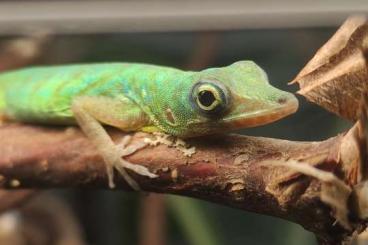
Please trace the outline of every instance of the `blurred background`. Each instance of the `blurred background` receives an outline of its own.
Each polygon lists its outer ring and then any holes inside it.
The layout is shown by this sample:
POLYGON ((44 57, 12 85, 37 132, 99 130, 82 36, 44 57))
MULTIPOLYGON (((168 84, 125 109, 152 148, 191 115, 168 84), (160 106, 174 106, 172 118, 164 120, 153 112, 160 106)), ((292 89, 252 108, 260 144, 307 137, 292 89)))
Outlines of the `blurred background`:
MULTIPOLYGON (((0 1, 0 42, 2 46, 0 62, 0 69, 4 70, 27 65, 39 65, 119 61, 124 62, 143 62, 196 70, 214 66, 225 66, 239 60, 252 60, 265 69, 272 84, 281 89, 294 92, 298 89, 297 85, 287 85, 311 58, 316 51, 329 39, 346 17, 354 13, 368 13, 368 1, 263 1, 153 1, 82 1, 0 1), (20 47, 23 53, 25 62, 15 60, 20 55, 13 52, 20 47)), ((177 245, 266 244, 316 244, 313 235, 298 225, 275 218, 251 213, 189 198, 158 195, 147 195, 117 191, 83 190, 53 190, 37 194, 24 205, 0 216, 0 244, 75 244, 108 245, 123 244, 158 245, 173 244, 177 245)), ((351 124, 308 102, 299 95, 300 109, 296 114, 273 124, 239 132, 243 134, 306 141, 323 140, 347 129, 351 124)))

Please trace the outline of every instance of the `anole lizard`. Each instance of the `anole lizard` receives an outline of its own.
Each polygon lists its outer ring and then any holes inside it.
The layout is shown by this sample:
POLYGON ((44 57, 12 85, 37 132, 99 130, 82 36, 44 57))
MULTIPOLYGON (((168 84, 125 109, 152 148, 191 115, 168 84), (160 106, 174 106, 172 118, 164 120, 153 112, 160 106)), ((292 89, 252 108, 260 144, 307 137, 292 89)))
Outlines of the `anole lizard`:
POLYGON ((126 147, 129 138, 124 139, 123 147, 115 145, 102 125, 109 125, 127 131, 161 132, 181 138, 220 133, 229 130, 266 124, 281 118, 297 110, 298 102, 294 95, 274 88, 269 83, 266 73, 252 61, 240 61, 226 67, 218 68, 211 68, 196 72, 146 64, 128 63, 112 63, 56 66, 28 68, 0 74, 0 111, 3 117, 16 121, 45 124, 68 125, 78 125, 95 146, 105 161, 110 187, 114 187, 113 176, 113 167, 119 171, 132 188, 139 189, 138 184, 127 173, 125 169, 129 169, 139 174, 153 178, 157 176, 145 167, 131 163, 121 158, 145 146, 145 144, 126 147))

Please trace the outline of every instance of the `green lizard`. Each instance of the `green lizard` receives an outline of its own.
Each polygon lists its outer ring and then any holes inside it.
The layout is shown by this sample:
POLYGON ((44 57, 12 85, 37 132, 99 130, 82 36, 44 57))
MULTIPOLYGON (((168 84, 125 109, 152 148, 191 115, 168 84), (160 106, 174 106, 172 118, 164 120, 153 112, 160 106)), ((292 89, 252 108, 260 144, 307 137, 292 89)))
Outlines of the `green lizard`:
POLYGON ((292 94, 276 89, 269 84, 266 73, 252 61, 240 61, 226 67, 206 69, 198 72, 181 70, 167 67, 146 64, 128 63, 112 63, 39 67, 23 69, 0 74, 0 112, 3 117, 11 120, 34 123, 65 125, 78 125, 95 146, 105 161, 110 188, 114 187, 113 176, 113 169, 116 168, 132 188, 139 189, 138 183, 126 173, 126 169, 151 178, 158 177, 145 167, 130 163, 122 158, 147 145, 144 143, 127 147, 130 138, 124 138, 121 146, 117 146, 111 139, 102 125, 109 125, 127 131, 161 132, 181 138, 220 133, 230 130, 266 124, 281 118, 297 110, 298 104, 297 100, 292 94))

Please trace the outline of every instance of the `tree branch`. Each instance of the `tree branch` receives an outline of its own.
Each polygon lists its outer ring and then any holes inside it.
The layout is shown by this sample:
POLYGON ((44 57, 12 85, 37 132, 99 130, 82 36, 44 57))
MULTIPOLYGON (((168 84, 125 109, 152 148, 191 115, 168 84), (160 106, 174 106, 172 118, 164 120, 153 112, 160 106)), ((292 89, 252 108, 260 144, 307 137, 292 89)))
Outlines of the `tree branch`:
MULTIPOLYGON (((356 179, 356 168, 341 161, 354 158, 359 150, 352 142, 356 142, 355 135, 359 127, 354 127, 351 132, 320 142, 297 142, 275 139, 234 135, 209 137, 189 141, 198 151, 189 159, 176 149, 161 145, 144 149, 126 158, 131 162, 144 165, 160 176, 154 180, 130 173, 139 183, 144 190, 149 192, 172 193, 195 197, 250 211, 279 217, 297 222, 324 239, 338 239, 350 232, 339 225, 334 225, 335 219, 333 212, 320 200, 322 182, 289 169, 271 164, 272 162, 305 161, 316 167, 332 172, 341 174, 348 182, 356 179), (345 145, 349 145, 350 151, 344 150, 345 145)), ((48 188, 59 187, 108 188, 103 160, 86 138, 77 128, 51 128, 18 124, 8 124, 0 128, 0 172, 3 176, 1 186, 8 188, 48 188)), ((116 182, 118 189, 130 189, 117 173, 116 182)), ((111 129, 110 133, 117 142, 123 135, 120 131, 111 129)), ((137 141, 150 136, 142 133, 135 133, 132 141, 137 141)), ((358 222, 353 226, 356 228, 362 224, 358 222)))

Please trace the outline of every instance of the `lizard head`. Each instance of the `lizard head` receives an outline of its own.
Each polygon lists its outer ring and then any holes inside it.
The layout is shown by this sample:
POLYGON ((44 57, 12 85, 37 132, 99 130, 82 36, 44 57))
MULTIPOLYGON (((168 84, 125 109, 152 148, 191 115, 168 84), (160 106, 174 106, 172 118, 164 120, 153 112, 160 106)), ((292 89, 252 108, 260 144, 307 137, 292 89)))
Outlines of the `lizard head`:
POLYGON ((179 119, 175 128, 169 132, 180 137, 188 137, 225 132, 231 130, 257 126, 267 124, 282 118, 296 111, 298 107, 298 102, 296 98, 293 94, 280 90, 270 85, 266 73, 257 65, 251 61, 239 61, 229 66, 221 68, 211 68, 197 72, 189 72, 186 80, 185 87, 178 86, 177 98, 171 100, 172 105, 177 102, 180 104, 171 107, 170 115, 180 115, 179 119))

